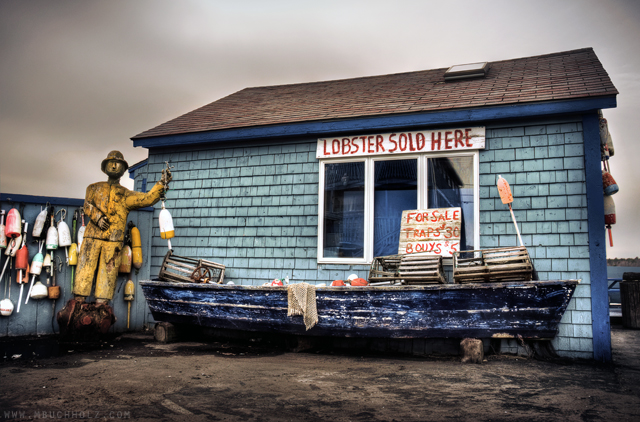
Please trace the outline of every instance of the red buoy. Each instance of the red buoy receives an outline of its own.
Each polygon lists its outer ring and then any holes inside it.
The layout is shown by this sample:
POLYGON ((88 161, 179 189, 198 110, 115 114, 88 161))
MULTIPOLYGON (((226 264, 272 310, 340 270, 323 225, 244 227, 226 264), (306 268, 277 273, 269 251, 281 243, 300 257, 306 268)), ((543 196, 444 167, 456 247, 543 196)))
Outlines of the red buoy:
POLYGON ((604 210, 605 224, 609 234, 610 246, 613 247, 612 235, 611 230, 611 225, 616 224, 616 214, 615 205, 613 197, 604 195, 604 210))
POLYGON ((10 238, 16 238, 20 236, 22 231, 21 218, 20 214, 17 209, 13 208, 7 214, 5 229, 5 235, 10 238))

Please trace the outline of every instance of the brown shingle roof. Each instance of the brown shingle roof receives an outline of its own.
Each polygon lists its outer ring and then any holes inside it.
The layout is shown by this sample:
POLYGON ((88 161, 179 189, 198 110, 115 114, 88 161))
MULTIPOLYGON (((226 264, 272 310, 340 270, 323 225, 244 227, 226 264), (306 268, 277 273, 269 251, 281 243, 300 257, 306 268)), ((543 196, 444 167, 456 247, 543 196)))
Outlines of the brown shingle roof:
POLYGON ((495 62, 491 62, 488 73, 484 78, 444 82, 444 69, 438 69, 378 76, 320 82, 250 88, 244 89, 137 135, 131 139, 236 128, 350 118, 501 105, 584 98, 598 96, 612 96, 619 94, 591 47, 577 50, 495 62))

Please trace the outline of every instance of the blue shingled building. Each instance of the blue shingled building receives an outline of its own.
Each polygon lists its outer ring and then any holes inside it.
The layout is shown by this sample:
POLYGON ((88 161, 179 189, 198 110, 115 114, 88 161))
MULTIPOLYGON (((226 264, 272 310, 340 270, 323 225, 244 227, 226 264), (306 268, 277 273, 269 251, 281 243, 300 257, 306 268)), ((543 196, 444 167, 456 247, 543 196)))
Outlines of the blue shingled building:
MULTIPOLYGON (((500 200, 495 184, 498 174, 509 180, 515 200, 513 207, 525 243, 540 279, 581 279, 553 343, 559 355, 611 360, 609 326, 599 113, 616 105, 617 91, 591 48, 487 63, 460 78, 445 79, 445 69, 331 81, 244 89, 133 137, 134 145, 149 149, 149 159, 130 168, 137 190, 146 190, 146 180, 155 181, 167 160, 173 167, 174 180, 165 203, 173 215, 177 237, 171 241, 178 255, 214 260, 227 265, 226 279, 238 284, 256 285, 288 275, 293 282, 325 283, 354 273, 366 278, 372 258, 397 250, 398 211, 447 206, 461 207, 463 214, 463 249, 478 249, 519 244, 508 209, 500 200), (481 147, 468 148, 462 135, 476 129, 485 140, 481 147), (395 150, 377 139, 396 139, 395 150), (422 140, 417 133, 432 133, 422 140)), ((150 273, 157 274, 166 249, 155 222, 150 273)), ((514 340, 503 340, 503 351, 517 347, 514 340)))

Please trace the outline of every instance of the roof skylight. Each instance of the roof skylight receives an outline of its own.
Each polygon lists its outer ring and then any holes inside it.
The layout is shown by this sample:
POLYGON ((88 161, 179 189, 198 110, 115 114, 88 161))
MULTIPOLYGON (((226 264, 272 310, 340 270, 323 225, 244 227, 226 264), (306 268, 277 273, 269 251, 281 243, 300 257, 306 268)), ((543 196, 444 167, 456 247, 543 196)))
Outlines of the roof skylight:
POLYGON ((480 62, 476 63, 457 65, 451 66, 445 73, 444 77, 445 81, 461 79, 481 77, 485 76, 488 69, 488 62, 480 62))

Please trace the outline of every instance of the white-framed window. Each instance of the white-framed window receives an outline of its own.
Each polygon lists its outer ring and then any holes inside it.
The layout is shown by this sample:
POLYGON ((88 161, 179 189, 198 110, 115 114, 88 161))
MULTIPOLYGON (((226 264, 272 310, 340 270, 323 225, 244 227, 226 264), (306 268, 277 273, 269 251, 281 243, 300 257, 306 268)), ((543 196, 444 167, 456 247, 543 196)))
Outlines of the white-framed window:
POLYGON ((355 264, 370 264, 375 256, 398 254, 401 215, 403 210, 457 207, 462 208, 462 234, 460 250, 479 249, 479 154, 477 150, 468 151, 393 155, 376 155, 361 157, 320 159, 319 182, 318 263, 355 264))

